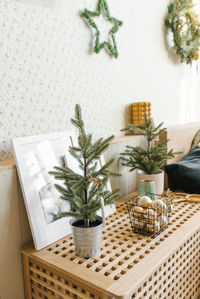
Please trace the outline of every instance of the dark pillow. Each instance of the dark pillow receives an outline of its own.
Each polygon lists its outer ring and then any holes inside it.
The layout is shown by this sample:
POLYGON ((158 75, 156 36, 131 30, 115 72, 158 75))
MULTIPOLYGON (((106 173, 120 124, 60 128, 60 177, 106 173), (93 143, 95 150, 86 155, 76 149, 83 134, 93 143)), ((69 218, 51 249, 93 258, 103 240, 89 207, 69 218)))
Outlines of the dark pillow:
POLYGON ((168 175, 169 185, 173 192, 174 191, 180 191, 189 193, 193 193, 200 194, 200 147, 195 147, 195 148, 191 150, 189 154, 184 157, 181 161, 171 164, 165 166, 165 170, 168 175))

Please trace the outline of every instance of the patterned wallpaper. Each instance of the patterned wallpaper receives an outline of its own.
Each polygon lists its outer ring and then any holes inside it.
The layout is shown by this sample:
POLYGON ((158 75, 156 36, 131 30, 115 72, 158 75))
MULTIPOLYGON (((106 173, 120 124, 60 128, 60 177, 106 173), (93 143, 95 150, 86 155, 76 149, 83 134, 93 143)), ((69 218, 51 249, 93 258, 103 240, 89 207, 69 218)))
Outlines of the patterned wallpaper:
POLYGON ((178 123, 179 117, 177 113, 180 103, 179 85, 183 75, 183 67, 175 64, 167 54, 164 38, 163 27, 163 22, 168 1, 157 1, 109 0, 111 14, 125 22, 116 35, 119 51, 119 58, 116 60, 103 51, 98 55, 92 53, 89 45, 91 37, 90 31, 80 16, 80 12, 85 8, 95 9, 97 1, 85 0, 80 1, 58 0, 30 0, 6 1, 0 0, 0 57, 1 61, 0 76, 0 160, 10 158, 12 154, 10 143, 10 138, 50 132, 61 131, 70 128, 70 117, 72 117, 75 103, 81 103, 87 128, 93 132, 95 137, 113 134, 120 135, 120 130, 124 125, 124 121, 128 117, 127 108, 132 101, 147 100, 152 102, 153 112, 156 121, 164 120, 168 124, 178 123))

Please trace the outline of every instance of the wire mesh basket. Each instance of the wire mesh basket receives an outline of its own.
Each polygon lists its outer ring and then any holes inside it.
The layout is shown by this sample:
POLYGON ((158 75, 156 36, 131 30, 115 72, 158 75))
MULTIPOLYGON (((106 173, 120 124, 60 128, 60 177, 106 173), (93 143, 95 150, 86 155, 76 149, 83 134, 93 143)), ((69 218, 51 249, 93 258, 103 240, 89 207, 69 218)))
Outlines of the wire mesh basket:
POLYGON ((161 195, 150 193, 144 193, 126 202, 126 206, 128 211, 133 232, 151 236, 154 237, 160 233, 168 227, 170 221, 171 213, 173 208, 172 203, 172 197, 168 195, 161 195), (140 200, 145 196, 150 198, 149 203, 145 205, 141 205, 140 200))

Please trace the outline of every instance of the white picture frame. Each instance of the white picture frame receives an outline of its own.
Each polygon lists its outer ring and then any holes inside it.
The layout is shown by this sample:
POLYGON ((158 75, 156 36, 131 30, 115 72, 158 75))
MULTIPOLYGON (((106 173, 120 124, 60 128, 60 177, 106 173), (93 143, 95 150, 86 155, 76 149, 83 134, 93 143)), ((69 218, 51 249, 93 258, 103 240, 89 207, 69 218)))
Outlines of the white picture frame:
MULTIPOLYGON (((25 137, 12 139, 12 142, 16 164, 27 213, 33 238, 35 249, 39 250, 55 242, 71 233, 70 217, 57 218, 55 211, 70 211, 70 204, 66 201, 59 199, 59 194, 53 186, 57 182, 62 185, 62 181, 57 181, 48 172, 53 170, 54 166, 64 166, 67 160, 67 166, 71 168, 75 171, 79 171, 78 168, 77 161, 69 154, 68 149, 72 142, 72 140, 76 141, 76 136, 74 131, 65 131, 67 132, 62 132, 25 137)), ((105 217, 115 212, 116 208, 114 204, 113 205, 105 207, 105 217)), ((104 161, 103 157, 101 157, 100 164, 105 162, 104 161)), ((111 186, 109 182, 107 188, 111 191, 111 186)))
MULTIPOLYGON (((70 137, 74 134, 71 130, 67 132, 63 132, 18 138, 13 139, 12 142, 16 164, 27 213, 31 230, 34 243, 36 250, 39 250, 58 240, 71 233, 71 230, 69 222, 71 218, 69 217, 64 217, 52 222, 46 217, 45 206, 43 198, 45 194, 45 185, 47 193, 46 196, 49 196, 48 184, 53 186, 56 182, 53 176, 49 175, 48 172, 52 170, 54 166, 65 165, 60 159, 67 154, 68 148, 71 144, 70 137)), ((64 209, 69 210, 71 206, 66 201, 64 209)), ((60 196, 54 187, 56 199, 60 196)))

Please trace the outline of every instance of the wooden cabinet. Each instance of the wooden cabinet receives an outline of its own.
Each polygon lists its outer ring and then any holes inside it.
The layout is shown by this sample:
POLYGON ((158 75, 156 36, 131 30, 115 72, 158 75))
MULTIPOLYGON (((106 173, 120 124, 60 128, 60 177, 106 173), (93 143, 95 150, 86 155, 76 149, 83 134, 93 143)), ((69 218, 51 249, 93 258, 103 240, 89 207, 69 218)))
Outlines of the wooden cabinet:
MULTIPOLYGON (((73 242, 71 235, 68 236, 38 252, 34 250, 33 245, 28 246, 22 250, 25 286, 27 299, 34 298, 56 299, 68 298, 87 299, 91 298, 98 299, 113 298, 117 299, 122 298, 135 298, 140 299, 147 298, 155 299, 159 298, 163 299, 196 298, 200 292, 200 204, 196 203, 181 202, 174 205, 171 223, 168 228, 154 239, 146 236, 139 235, 132 232, 126 208, 124 204, 119 205, 116 213, 108 217, 106 227, 104 228, 101 254, 95 258, 86 259, 79 257, 74 254, 73 242)), ((126 196, 121 202, 130 198, 130 196, 126 196)))

